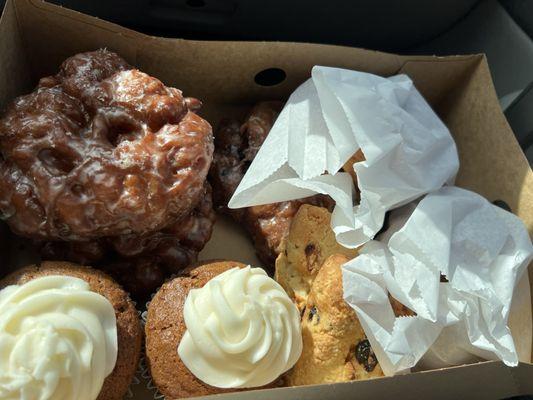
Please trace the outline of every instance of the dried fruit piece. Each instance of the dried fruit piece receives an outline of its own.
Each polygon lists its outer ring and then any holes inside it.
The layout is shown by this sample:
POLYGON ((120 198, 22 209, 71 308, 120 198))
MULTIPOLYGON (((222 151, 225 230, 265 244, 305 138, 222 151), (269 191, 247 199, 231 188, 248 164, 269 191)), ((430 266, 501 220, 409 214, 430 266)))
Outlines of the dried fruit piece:
POLYGON ((308 321, 313 321, 314 319, 314 323, 317 324, 320 322, 320 316, 316 307, 317 306, 312 306, 310 309, 308 317, 308 321))
POLYGON ((366 371, 370 372, 374 370, 378 363, 377 359, 367 338, 359 342, 356 346, 355 351, 355 357, 359 364, 363 365, 366 371))

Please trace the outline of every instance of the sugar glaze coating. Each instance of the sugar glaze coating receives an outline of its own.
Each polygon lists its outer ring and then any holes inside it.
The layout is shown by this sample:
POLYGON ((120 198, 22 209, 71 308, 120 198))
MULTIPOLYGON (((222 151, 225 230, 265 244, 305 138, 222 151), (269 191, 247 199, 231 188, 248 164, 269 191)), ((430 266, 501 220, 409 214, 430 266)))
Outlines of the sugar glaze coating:
POLYGON ((132 234, 142 235, 159 230, 187 216, 198 202, 204 190, 204 182, 212 159, 213 143, 211 126, 194 112, 199 102, 193 99, 185 99, 178 89, 167 87, 157 79, 131 67, 117 55, 105 50, 74 55, 63 63, 57 75, 41 79, 35 91, 15 99, 0 122, 0 212, 16 234, 42 240, 83 241, 102 237, 132 234))

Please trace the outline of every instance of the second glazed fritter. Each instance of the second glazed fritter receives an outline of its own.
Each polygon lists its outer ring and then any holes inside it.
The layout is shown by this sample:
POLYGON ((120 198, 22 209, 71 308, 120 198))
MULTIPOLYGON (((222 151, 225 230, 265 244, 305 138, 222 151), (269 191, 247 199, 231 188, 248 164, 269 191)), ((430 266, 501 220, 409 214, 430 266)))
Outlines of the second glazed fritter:
POLYGON ((197 261, 198 254, 210 238, 215 220, 215 214, 213 210, 210 185, 206 184, 200 201, 189 215, 161 230, 143 235, 137 235, 133 234, 114 237, 106 237, 91 241, 81 242, 47 242, 42 245, 41 252, 43 258, 49 260, 67 260, 86 265, 97 266, 111 275, 129 292, 135 300, 142 301, 147 299, 170 276, 189 266, 197 261))
POLYGON ((272 267, 279 252, 279 248, 283 238, 287 235, 292 219, 302 204, 311 204, 329 208, 333 208, 333 202, 329 197, 318 195, 302 199, 240 209, 228 209, 227 204, 263 143, 281 110, 283 103, 279 102, 263 102, 258 104, 253 108, 242 126, 234 120, 226 120, 222 122, 215 136, 215 151, 212 165, 209 176, 213 187, 214 204, 218 210, 228 214, 245 227, 253 239, 258 256, 265 265, 272 267))

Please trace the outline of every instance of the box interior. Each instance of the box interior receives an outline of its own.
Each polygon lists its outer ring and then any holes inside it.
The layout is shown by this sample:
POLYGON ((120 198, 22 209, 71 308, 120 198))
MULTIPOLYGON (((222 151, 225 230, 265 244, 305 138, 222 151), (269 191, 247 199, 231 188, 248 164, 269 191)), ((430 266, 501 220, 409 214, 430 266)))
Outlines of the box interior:
MULTIPOLYGON (((253 103, 262 100, 285 99, 297 86, 310 77, 311 68, 315 65, 326 65, 366 71, 385 76, 404 73, 410 76, 418 88, 449 128, 458 146, 461 165, 456 184, 479 193, 491 201, 503 199, 524 222, 533 236, 533 173, 500 109, 484 55, 446 57, 416 56, 402 56, 359 49, 325 45, 272 42, 210 42, 160 38, 147 36, 95 18, 36 0, 13 0, 7 2, 0 24, 0 110, 16 96, 29 92, 41 76, 55 73, 63 60, 75 53, 105 47, 118 53, 138 68, 183 91, 185 95, 199 98, 205 103, 201 113, 215 128, 222 117, 242 117, 253 103), (257 73, 269 68, 281 68, 287 76, 281 83, 271 86, 260 86, 254 79, 257 73)), ((416 390, 436 398, 434 390, 440 388, 452 394, 480 381, 495 382, 478 389, 481 398, 497 398, 533 391, 533 384, 527 384, 527 372, 533 373, 533 366, 522 364, 519 368, 511 369, 496 361, 474 365, 379 379, 380 384, 370 381, 320 386, 320 390, 314 387, 277 389, 280 398, 321 398, 325 393, 334 398, 347 398, 354 392, 389 396, 404 389, 411 394, 413 380, 423 379, 424 385, 416 390), (459 384, 452 388, 443 383, 455 378, 459 384)), ((253 391, 254 398, 274 398, 272 391, 253 391)), ((12 255, 18 257, 17 247, 2 239, 3 245, 12 249, 12 255)), ((249 392, 231 396, 233 398, 252 398, 249 392)), ((529 277, 533 285, 533 268, 530 264, 529 277)), ((9 236, 4 225, 0 233, 9 236)))

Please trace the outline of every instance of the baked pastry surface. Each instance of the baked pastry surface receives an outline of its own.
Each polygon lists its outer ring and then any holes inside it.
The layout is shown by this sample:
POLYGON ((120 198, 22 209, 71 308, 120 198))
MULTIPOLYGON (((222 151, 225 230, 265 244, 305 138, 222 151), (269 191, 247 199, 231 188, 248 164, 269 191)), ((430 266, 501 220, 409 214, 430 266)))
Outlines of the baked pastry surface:
MULTIPOLYGON (((348 249, 337 243, 334 233, 330 226, 331 214, 327 209, 308 205, 302 205, 293 220, 288 235, 281 245, 283 250, 276 260, 275 278, 294 300, 301 313, 301 322, 303 341, 303 349, 302 356, 287 376, 288 384, 293 386, 338 382, 373 378, 383 376, 381 368, 355 312, 343 299, 342 265, 358 255, 358 249, 348 249)), ((414 315, 410 310, 389 295, 392 307, 396 316, 414 315)))
POLYGON ((81 242, 75 241, 64 241, 46 242, 41 248, 41 256, 47 260, 67 260, 86 265, 94 265, 110 274, 119 283, 138 301, 145 302, 164 282, 167 278, 197 261, 197 256, 211 237, 216 217, 212 205, 211 190, 210 185, 206 182, 205 189, 199 201, 190 214, 166 227, 158 231, 141 235, 135 234, 122 235, 114 237, 105 237, 90 241, 81 242))
POLYGON ((31 265, 18 270, 0 280, 0 290, 9 285, 21 285, 40 277, 54 275, 64 275, 82 279, 88 283, 91 290, 105 297, 111 304, 115 310, 117 325, 118 347, 118 358, 113 372, 105 380, 97 400, 122 400, 128 391, 139 364, 143 337, 139 316, 134 304, 124 290, 106 274, 94 269, 65 262, 44 262, 38 265, 31 265))
POLYGON ((187 368, 179 356, 177 348, 187 328, 184 321, 183 312, 185 301, 190 290, 203 287, 210 280, 216 276, 234 267, 242 268, 246 265, 237 262, 227 261, 212 261, 186 269, 177 277, 165 283, 155 295, 148 308, 145 330, 146 340, 146 355, 149 368, 154 384, 167 400, 237 391, 239 389, 222 389, 210 386, 195 377, 187 368))
POLYGON ((294 299, 300 311, 304 307, 311 287, 325 260, 333 254, 345 255, 349 259, 354 257, 358 254, 357 249, 349 249, 342 246, 336 241, 334 233, 330 227, 331 213, 325 208, 308 205, 301 205, 293 220, 286 239, 281 246, 282 250, 276 261, 275 278, 286 291, 294 299))

